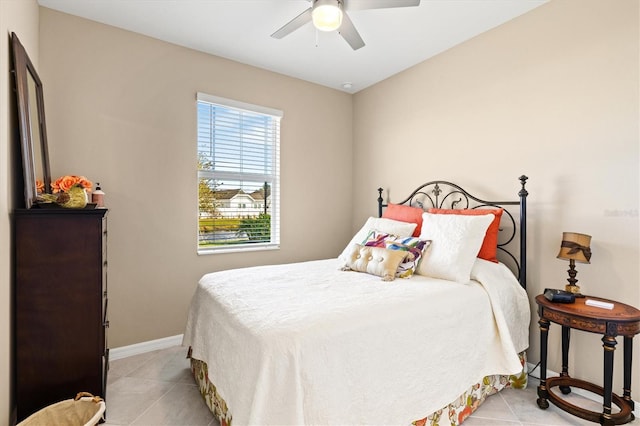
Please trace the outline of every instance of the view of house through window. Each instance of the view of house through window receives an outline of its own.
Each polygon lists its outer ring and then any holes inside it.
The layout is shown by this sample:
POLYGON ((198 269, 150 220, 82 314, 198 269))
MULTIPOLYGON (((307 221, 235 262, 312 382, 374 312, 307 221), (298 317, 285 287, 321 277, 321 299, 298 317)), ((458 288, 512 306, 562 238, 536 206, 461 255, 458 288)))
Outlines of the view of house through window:
POLYGON ((202 253, 233 249, 239 250, 278 247, 279 240, 279 134, 281 111, 198 93, 197 104, 198 188, 198 252, 202 253))

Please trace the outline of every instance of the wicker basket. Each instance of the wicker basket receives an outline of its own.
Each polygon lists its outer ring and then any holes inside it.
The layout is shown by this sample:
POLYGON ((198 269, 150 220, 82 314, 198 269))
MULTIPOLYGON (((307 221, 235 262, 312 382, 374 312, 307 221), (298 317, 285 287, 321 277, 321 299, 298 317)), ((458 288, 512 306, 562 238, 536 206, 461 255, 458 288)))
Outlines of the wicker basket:
POLYGON ((106 408, 105 402, 101 398, 85 392, 81 392, 75 398, 62 401, 43 408, 22 421, 16 426, 41 426, 45 425, 50 426, 95 426, 102 419, 106 408))

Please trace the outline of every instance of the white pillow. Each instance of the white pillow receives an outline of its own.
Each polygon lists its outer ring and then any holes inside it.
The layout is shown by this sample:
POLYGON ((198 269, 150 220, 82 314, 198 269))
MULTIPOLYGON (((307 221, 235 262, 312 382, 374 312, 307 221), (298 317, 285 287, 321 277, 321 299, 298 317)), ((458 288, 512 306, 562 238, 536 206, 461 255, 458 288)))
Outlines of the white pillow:
POLYGON ((338 258, 342 261, 347 261, 349 257, 349 253, 353 244, 363 244, 367 238, 370 231, 375 230, 383 233, 395 235, 401 237, 408 237, 412 235, 417 225, 416 223, 410 223, 384 218, 369 217, 361 229, 352 238, 338 258))
POLYGON ((470 274, 476 258, 484 239, 487 230, 494 218, 493 214, 473 216, 467 215, 452 215, 424 213, 421 234, 419 238, 425 240, 433 240, 428 255, 425 255, 418 267, 418 274, 426 276, 454 281, 461 283, 466 283, 470 281, 470 274))

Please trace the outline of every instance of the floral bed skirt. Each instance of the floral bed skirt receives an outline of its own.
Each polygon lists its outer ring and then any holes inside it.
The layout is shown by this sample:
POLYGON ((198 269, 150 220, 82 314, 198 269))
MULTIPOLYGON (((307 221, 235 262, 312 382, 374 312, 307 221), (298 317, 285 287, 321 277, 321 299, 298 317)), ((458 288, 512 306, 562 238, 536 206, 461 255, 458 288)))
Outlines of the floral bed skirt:
MULTIPOLYGON (((519 356, 523 369, 518 375, 492 375, 484 377, 482 381, 471 386, 461 395, 446 406, 432 413, 421 419, 411 422, 415 426, 442 426, 447 425, 458 426, 478 408, 485 400, 489 396, 509 387, 520 389, 526 388, 527 382, 526 352, 522 352, 519 356)), ((226 403, 218 393, 214 384, 209 381, 207 363, 191 357, 189 352, 189 356, 191 363, 191 369, 196 382, 199 386, 200 392, 209 408, 219 421, 221 426, 232 426, 232 415, 229 411, 226 403)))

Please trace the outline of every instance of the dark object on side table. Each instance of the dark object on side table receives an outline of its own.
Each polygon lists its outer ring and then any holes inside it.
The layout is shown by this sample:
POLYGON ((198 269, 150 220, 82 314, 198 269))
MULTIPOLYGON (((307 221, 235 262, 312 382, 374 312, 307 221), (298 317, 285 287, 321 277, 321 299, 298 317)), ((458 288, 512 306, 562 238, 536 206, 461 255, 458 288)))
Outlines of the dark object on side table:
POLYGON ((544 290, 544 297, 548 300, 552 302, 559 303, 574 303, 575 301, 576 295, 570 292, 562 290, 556 289, 550 289, 548 288, 544 290))

